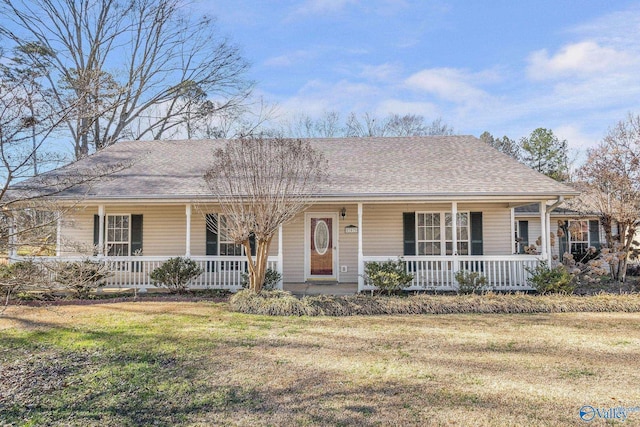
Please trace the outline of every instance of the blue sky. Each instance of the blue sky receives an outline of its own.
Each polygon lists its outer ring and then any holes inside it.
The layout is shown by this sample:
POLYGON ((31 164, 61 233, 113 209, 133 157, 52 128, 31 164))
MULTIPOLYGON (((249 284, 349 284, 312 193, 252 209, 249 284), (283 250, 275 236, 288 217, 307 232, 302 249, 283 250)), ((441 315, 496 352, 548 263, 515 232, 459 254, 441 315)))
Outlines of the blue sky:
POLYGON ((495 136, 506 135, 517 140, 539 126, 549 128, 575 148, 583 149, 599 141, 611 126, 631 112, 640 115, 640 1, 545 1, 473 1, 347 0, 261 1, 257 0, 213 1, 201 0, 190 6, 217 17, 220 31, 241 46, 244 56, 253 64, 249 76, 257 81, 256 93, 277 104, 282 118, 302 111, 316 117, 327 111, 371 113, 384 116, 391 112, 420 114, 429 120, 440 117, 458 133, 478 135, 487 129, 495 136))

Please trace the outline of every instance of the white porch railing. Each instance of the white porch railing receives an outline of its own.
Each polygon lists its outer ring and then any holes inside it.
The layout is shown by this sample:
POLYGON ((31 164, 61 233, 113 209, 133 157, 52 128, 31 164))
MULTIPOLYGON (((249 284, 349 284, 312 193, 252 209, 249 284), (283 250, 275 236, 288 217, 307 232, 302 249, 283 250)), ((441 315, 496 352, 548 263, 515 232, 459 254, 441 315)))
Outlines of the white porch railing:
MULTIPOLYGON (((41 263, 70 262, 88 260, 105 263, 112 274, 106 280, 105 288, 131 288, 144 289, 156 287, 155 283, 149 277, 150 273, 171 257, 167 256, 138 256, 116 257, 84 257, 80 256, 68 257, 36 257, 28 259, 41 263)), ((203 271, 201 275, 191 281, 188 287, 194 289, 224 289, 235 291, 242 289, 242 275, 248 271, 248 262, 245 256, 234 257, 226 256, 191 256, 190 259, 196 262, 203 271)), ((282 274, 281 264, 276 256, 268 258, 267 267, 282 274)), ((281 282, 278 288, 282 288, 281 282)))
MULTIPOLYGON (((414 276, 413 280, 406 290, 421 290, 456 291, 458 287, 455 277, 456 272, 463 270, 473 272, 477 272, 487 278, 488 285, 491 289, 506 291, 524 291, 532 289, 527 282, 530 275, 526 269, 535 267, 542 261, 541 257, 528 255, 506 255, 504 256, 405 256, 401 258, 406 264, 407 272, 414 276)), ((363 260, 364 264, 375 262, 383 262, 397 259, 397 257, 365 256, 363 260)), ((365 283, 360 290, 372 290, 376 288, 365 283)))

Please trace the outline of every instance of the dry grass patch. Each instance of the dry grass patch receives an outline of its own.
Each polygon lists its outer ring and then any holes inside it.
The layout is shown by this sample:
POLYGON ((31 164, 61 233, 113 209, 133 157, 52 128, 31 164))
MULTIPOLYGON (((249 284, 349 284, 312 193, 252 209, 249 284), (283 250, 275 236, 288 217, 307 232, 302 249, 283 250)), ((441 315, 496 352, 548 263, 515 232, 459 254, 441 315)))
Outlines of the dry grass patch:
MULTIPOLYGON (((0 321, 0 420, 8 424, 123 425, 237 425, 241 426, 338 425, 583 425, 577 411, 586 404, 602 407, 640 405, 640 313, 565 313, 504 315, 486 314, 344 317, 279 317, 248 315, 228 312, 226 304, 154 302, 44 308, 10 307, 0 321)), ((640 424, 640 414, 631 414, 626 424, 640 424)))

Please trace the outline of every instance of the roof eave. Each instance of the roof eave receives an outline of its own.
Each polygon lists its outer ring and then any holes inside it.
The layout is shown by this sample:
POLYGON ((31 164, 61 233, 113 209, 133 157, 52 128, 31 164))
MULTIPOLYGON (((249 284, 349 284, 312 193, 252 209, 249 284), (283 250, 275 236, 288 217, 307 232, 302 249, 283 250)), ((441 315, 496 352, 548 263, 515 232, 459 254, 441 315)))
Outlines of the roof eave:
MULTIPOLYGON (((448 193, 369 193, 365 194, 357 193, 323 194, 312 199, 313 202, 377 202, 381 203, 404 202, 440 202, 467 201, 518 202, 525 203, 556 199, 560 197, 571 198, 581 194, 577 192, 570 192, 560 193, 556 192, 504 193, 452 192, 448 193)), ((61 203, 68 202, 87 204, 121 204, 142 201, 149 204, 215 202, 214 197, 202 195, 147 195, 142 197, 138 196, 108 196, 64 197, 57 198, 61 203)))

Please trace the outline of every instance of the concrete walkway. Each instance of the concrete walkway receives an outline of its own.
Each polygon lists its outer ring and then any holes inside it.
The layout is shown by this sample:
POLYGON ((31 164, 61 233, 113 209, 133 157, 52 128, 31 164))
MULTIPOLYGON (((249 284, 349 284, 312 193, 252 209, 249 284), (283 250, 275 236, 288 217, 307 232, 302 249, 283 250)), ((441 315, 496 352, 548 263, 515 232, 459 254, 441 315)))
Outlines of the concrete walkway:
POLYGON ((284 283, 283 287, 285 291, 288 291, 297 296, 318 295, 351 295, 357 293, 357 283, 332 283, 334 284, 306 282, 308 283, 284 283))

